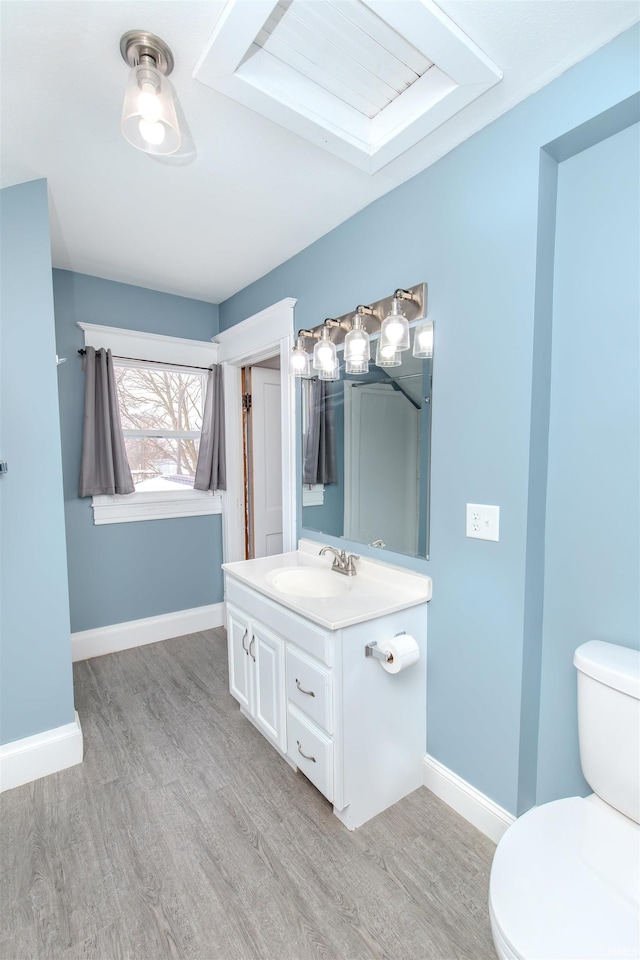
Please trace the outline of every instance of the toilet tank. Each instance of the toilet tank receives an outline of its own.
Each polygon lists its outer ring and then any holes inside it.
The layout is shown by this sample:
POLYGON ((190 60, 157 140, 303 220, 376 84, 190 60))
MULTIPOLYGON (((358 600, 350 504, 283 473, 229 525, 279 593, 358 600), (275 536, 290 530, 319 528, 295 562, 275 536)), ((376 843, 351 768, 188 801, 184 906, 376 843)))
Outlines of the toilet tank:
POLYGON ((583 774, 597 796, 628 817, 640 823, 640 651, 601 641, 591 641, 575 649, 574 663, 578 671, 578 720, 580 755, 583 774))

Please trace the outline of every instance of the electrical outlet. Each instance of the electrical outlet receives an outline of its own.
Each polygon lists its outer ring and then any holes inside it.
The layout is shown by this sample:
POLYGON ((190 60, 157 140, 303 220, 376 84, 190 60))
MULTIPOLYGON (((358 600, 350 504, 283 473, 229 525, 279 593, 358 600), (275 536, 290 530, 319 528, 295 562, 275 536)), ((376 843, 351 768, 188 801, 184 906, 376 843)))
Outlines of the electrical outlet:
POLYGON ((466 504, 466 537, 475 538, 493 541, 499 541, 499 506, 492 505, 470 504, 466 504))

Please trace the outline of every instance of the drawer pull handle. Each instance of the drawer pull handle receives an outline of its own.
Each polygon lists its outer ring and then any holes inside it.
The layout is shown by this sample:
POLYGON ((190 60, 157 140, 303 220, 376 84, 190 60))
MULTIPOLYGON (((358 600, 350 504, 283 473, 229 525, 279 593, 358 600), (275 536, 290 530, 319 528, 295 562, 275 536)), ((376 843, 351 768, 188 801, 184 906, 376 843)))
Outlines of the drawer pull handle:
POLYGON ((255 662, 256 658, 252 651, 253 644, 255 643, 255 636, 252 635, 252 637, 249 646, 248 652, 251 656, 254 662, 255 662))
POLYGON ((297 687, 300 692, 311 697, 315 697, 315 693, 311 690, 307 690, 302 687, 298 678, 296 678, 295 681, 297 687))
POLYGON ((247 655, 249 651, 245 645, 245 641, 247 637, 248 633, 248 626, 244 633, 242 640, 242 648, 247 655))
POLYGON ((308 755, 305 754, 302 749, 300 741, 298 739, 297 744, 298 750, 300 754, 302 757, 315 763, 316 762, 316 758, 312 756, 308 755))

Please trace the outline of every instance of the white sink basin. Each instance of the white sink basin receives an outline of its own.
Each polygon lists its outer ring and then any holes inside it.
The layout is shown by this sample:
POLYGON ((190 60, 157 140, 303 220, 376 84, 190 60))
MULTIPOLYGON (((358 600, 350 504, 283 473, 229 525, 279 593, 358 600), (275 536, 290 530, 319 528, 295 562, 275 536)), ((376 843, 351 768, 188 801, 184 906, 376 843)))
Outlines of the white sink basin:
POLYGON ((267 575, 268 582, 277 590, 285 594, 300 597, 328 598, 339 596, 348 592, 351 584, 348 578, 340 574, 327 570, 309 567, 292 567, 279 569, 267 575))

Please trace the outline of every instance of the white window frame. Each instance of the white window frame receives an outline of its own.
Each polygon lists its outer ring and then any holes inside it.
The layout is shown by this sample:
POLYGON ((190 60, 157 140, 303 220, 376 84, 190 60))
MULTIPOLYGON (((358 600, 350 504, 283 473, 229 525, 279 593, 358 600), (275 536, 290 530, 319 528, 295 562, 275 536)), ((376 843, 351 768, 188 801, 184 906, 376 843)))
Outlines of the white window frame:
MULTIPOLYGON (((217 492, 178 488, 169 492, 138 492, 126 495, 99 495, 91 497, 95 525, 222 514, 222 495, 217 492)), ((113 356, 136 361, 155 361, 170 365, 206 367, 218 361, 218 346, 211 342, 189 340, 79 322, 78 326, 84 331, 85 347, 111 349, 113 356)))

